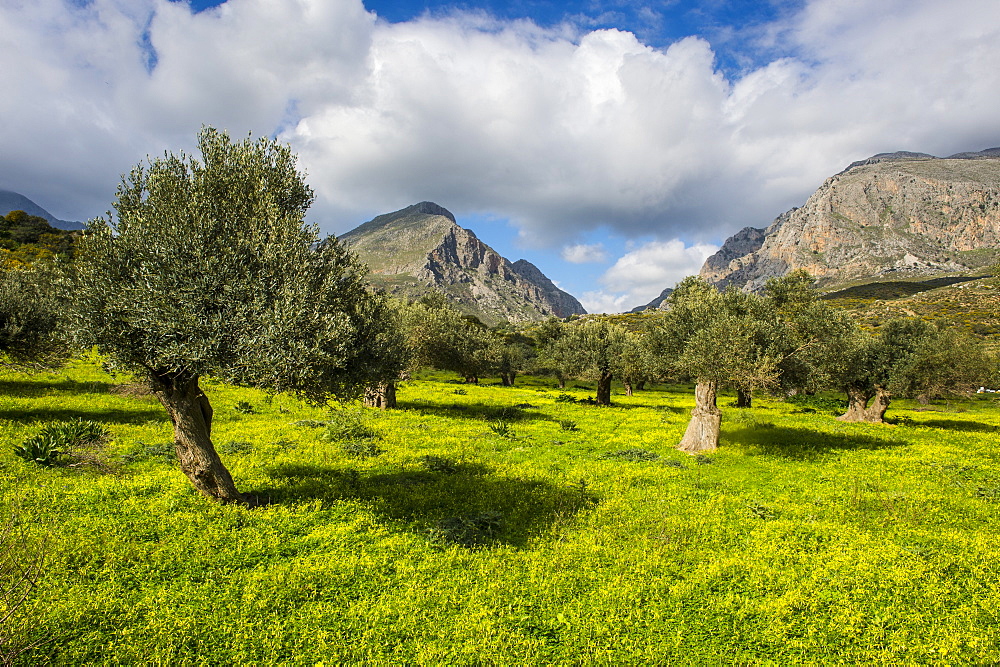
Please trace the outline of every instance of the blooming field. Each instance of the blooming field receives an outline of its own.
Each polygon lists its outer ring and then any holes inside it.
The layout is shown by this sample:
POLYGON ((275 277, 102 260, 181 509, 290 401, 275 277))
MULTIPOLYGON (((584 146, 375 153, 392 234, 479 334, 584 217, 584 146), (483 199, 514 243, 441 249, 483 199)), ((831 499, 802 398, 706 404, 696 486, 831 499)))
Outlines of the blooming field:
POLYGON ((754 663, 986 663, 1000 660, 1000 458, 996 396, 929 406, 895 402, 887 426, 839 423, 829 399, 789 403, 760 396, 751 410, 723 405, 722 447, 708 457, 694 458, 675 452, 693 402, 689 387, 656 388, 628 397, 616 393, 608 409, 585 403, 593 388, 556 389, 546 380, 521 379, 515 388, 458 384, 448 375, 430 375, 400 388, 400 411, 378 412, 351 406, 311 408, 294 399, 208 382, 203 384, 216 410, 213 438, 241 490, 254 496, 257 507, 223 506, 198 496, 172 459, 171 429, 157 400, 81 360, 59 374, 0 373, 0 509, 16 523, 4 547, 24 560, 43 552, 39 581, 16 611, 17 640, 42 642, 19 658, 23 662, 142 664, 375 664, 754 663), (113 438, 75 465, 39 466, 16 457, 12 450, 49 423, 76 418, 100 422, 113 438))

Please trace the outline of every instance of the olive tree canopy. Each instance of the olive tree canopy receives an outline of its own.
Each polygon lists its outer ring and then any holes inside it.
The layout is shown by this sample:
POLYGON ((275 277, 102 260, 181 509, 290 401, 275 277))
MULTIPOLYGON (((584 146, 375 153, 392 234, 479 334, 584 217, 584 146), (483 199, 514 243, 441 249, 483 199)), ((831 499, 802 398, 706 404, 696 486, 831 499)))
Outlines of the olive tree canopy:
POLYGON ((60 317, 61 307, 56 288, 58 269, 51 264, 39 263, 29 267, 14 267, 0 268, 0 355, 4 356, 7 362, 19 366, 56 366, 65 359, 67 350, 65 343, 60 334, 60 317))
POLYGON ((839 379, 848 396, 849 406, 847 412, 838 419, 845 421, 884 422, 887 410, 894 396, 936 396, 969 393, 993 376, 995 364, 978 341, 969 335, 944 323, 930 323, 910 318, 897 318, 885 322, 874 335, 859 332, 853 342, 843 347, 839 379))
POLYGON ((72 327, 80 343, 98 346, 114 367, 145 376, 172 419, 180 466, 200 492, 229 502, 241 498, 211 443, 212 408, 197 382, 202 375, 279 392, 292 392, 312 402, 357 396, 365 386, 397 376, 384 298, 365 289, 363 265, 332 237, 320 240, 317 228, 304 225, 304 215, 314 198, 289 148, 265 138, 234 143, 226 133, 204 127, 198 137, 199 156, 165 154, 133 168, 118 187, 113 215, 92 221, 78 257, 72 327))
POLYGON ((690 277, 681 282, 668 298, 669 309, 657 315, 650 328, 651 348, 662 375, 695 379, 696 406, 678 449, 691 453, 714 449, 718 446, 722 413, 717 406, 717 392, 720 386, 728 385, 746 392, 776 386, 784 356, 782 326, 772 302, 766 298, 732 289, 722 293, 700 278, 690 277))

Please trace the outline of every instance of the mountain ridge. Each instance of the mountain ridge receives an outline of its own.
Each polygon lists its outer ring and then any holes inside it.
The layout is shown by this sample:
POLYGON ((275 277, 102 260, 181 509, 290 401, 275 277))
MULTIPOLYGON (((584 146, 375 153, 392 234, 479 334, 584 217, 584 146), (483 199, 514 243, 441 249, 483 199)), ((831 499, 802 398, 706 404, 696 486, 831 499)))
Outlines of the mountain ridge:
POLYGON ((421 202, 390 213, 380 215, 340 236, 341 240, 369 266, 370 280, 374 286, 404 298, 417 298, 432 290, 441 291, 462 310, 488 323, 536 321, 550 316, 565 317, 586 312, 578 300, 561 290, 536 267, 525 259, 512 263, 480 240, 473 231, 459 226, 452 212, 432 202, 421 202))
POLYGON ((30 215, 43 218, 54 227, 68 231, 81 230, 86 228, 85 224, 80 222, 60 220, 26 196, 13 191, 0 189, 0 217, 14 210, 21 210, 30 215))
POLYGON ((911 152, 882 153, 851 164, 847 169, 827 179, 803 205, 781 214, 766 228, 746 227, 727 239, 718 252, 705 260, 699 275, 720 288, 731 285, 758 292, 768 279, 802 268, 816 277, 821 287, 869 277, 892 275, 925 275, 976 270, 1000 258, 1000 147, 942 158, 911 152))

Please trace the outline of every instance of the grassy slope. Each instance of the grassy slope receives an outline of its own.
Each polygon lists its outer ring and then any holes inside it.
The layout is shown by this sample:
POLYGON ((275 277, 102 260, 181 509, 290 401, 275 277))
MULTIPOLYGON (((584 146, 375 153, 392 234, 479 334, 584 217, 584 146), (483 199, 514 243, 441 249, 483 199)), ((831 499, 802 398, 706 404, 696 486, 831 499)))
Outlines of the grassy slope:
POLYGON ((366 661, 375 664, 707 663, 800 662, 984 663, 1000 659, 1000 551, 1000 456, 996 448, 1000 411, 992 398, 920 412, 893 405, 897 426, 843 425, 824 412, 803 412, 783 402, 760 400, 752 411, 724 407, 723 447, 704 465, 674 451, 693 401, 686 391, 644 391, 608 409, 558 402, 552 385, 528 384, 513 388, 463 386, 438 379, 413 382, 400 391, 402 411, 366 414, 385 452, 376 458, 355 459, 293 421, 328 417, 291 399, 215 384, 206 387, 217 409, 215 436, 241 488, 272 499, 270 507, 221 507, 196 496, 176 467, 159 454, 171 433, 155 400, 109 393, 112 379, 82 362, 60 375, 0 375, 0 477, 4 506, 16 505, 37 533, 48 533, 45 576, 31 604, 36 635, 51 639, 28 663, 49 655, 57 664, 306 664, 366 661), (118 472, 28 466, 11 454, 11 446, 38 431, 40 421, 78 416, 106 422, 116 436, 107 451, 118 472), (499 534, 486 548, 468 548, 442 540, 441 525, 490 512, 501 514, 499 534), (528 404, 512 422, 518 440, 492 434, 485 418, 516 404, 528 404), (417 457, 430 454, 460 460, 455 474, 426 471, 417 457), (601 460, 600 454, 634 448, 659 453, 660 461, 601 460), (248 400, 260 413, 244 416, 232 408, 248 400), (578 431, 562 430, 558 420, 576 421, 578 431))
POLYGON ((1000 345, 1000 282, 993 278, 971 278, 954 277, 950 278, 878 282, 852 286, 826 295, 831 303, 850 310, 864 323, 874 325, 893 317, 919 317, 926 320, 946 320, 977 334, 995 351, 1000 345))

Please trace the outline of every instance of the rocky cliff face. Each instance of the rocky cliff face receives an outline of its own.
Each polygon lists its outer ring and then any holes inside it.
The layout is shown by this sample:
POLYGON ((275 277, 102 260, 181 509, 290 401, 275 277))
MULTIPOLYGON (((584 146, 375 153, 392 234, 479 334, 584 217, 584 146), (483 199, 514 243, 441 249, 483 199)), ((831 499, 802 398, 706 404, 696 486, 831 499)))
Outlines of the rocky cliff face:
POLYGON ((667 307, 664 305, 666 300, 674 290, 673 288, 665 288, 660 294, 647 304, 636 307, 628 311, 631 313, 638 313, 649 310, 663 309, 667 307))
POLYGON ((495 324, 505 320, 516 322, 540 320, 553 315, 560 317, 586 312, 575 298, 559 289, 535 267, 523 259, 513 264, 477 238, 473 232, 459 226, 450 212, 434 203, 423 202, 392 213, 380 216, 343 235, 341 239, 369 265, 372 284, 405 298, 417 298, 433 290, 441 291, 453 300, 460 309, 476 316, 488 324, 495 324))
POLYGON ((537 302, 550 304, 551 312, 560 317, 566 317, 573 314, 586 314, 584 307, 575 297, 560 289, 532 263, 524 259, 519 259, 512 264, 513 270, 525 280, 533 289, 533 297, 537 302))
POLYGON ((803 206, 781 215, 766 229, 746 228, 727 240, 721 249, 704 263, 700 275, 721 288, 731 284, 757 291, 770 279, 803 268, 827 285, 888 274, 900 276, 976 270, 1000 258, 1000 149, 991 149, 977 153, 965 153, 942 159, 922 154, 900 153, 880 155, 854 164, 826 181, 803 206))
POLYGON ((731 263, 758 251, 766 238, 766 230, 750 227, 745 227, 734 235, 728 238, 722 247, 714 254, 707 259, 700 272, 701 276, 707 280, 714 283, 719 281, 732 272, 731 263))

